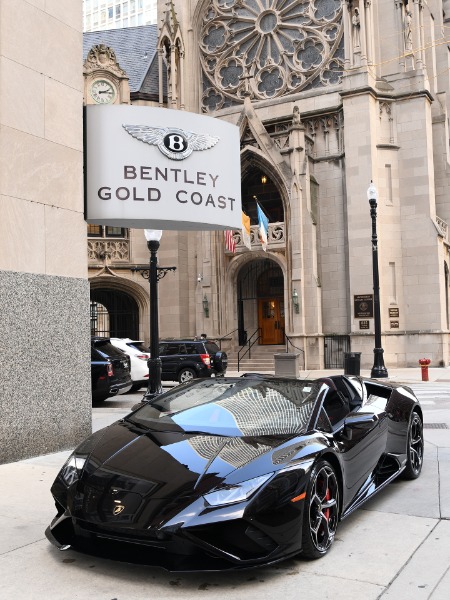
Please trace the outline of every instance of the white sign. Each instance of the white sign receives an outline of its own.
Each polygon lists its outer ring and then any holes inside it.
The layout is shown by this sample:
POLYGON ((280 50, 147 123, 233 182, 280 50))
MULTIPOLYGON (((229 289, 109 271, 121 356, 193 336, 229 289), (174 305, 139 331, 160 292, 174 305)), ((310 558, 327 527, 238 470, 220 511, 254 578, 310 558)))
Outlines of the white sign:
POLYGON ((132 106, 102 106, 88 105, 86 111, 86 219, 88 223, 113 226, 170 230, 205 230, 241 228, 241 189, 239 139, 239 127, 217 119, 187 112, 159 108, 132 106))

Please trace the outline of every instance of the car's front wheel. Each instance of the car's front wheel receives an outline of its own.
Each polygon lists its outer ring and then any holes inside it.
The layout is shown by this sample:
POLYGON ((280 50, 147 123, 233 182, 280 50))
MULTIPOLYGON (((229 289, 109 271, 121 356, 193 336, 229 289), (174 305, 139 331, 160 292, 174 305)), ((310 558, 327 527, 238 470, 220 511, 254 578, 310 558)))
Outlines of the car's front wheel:
POLYGON ((180 371, 178 375, 178 379, 179 383, 184 383, 192 380, 196 378, 197 376, 194 370, 190 368, 185 368, 180 371))
POLYGON ((336 474, 331 464, 322 459, 313 467, 306 494, 303 520, 302 543, 303 555, 308 558, 316 559, 324 555, 330 548, 334 540, 339 518, 339 487, 336 474))
POLYGON ((423 463, 424 442, 423 433, 423 425, 421 417, 417 412, 413 412, 409 426, 407 442, 407 457, 406 466, 402 474, 403 478, 411 480, 418 478, 421 472, 423 463))

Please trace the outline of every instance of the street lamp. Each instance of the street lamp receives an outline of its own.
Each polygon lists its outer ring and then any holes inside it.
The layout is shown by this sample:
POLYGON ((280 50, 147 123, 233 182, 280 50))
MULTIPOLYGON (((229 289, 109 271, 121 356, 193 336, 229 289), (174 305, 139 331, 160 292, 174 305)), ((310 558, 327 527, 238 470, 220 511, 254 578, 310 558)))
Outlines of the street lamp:
POLYGON ((150 357, 147 362, 149 370, 149 375, 148 388, 143 397, 142 402, 149 402, 155 397, 162 393, 161 378, 161 361, 159 355, 159 326, 158 303, 158 281, 166 275, 170 271, 176 271, 176 267, 159 267, 157 264, 157 252, 159 248, 162 235, 162 230, 157 230, 145 229, 144 232, 148 247, 150 251, 150 257, 149 268, 140 266, 133 267, 133 272, 140 272, 142 277, 149 280, 150 304, 150 357))
POLYGON ((148 359, 149 377, 147 390, 143 397, 143 401, 149 402, 156 396, 162 393, 161 378, 161 360, 159 356, 159 325, 158 302, 158 279, 157 252, 159 248, 162 231, 158 230, 145 229, 144 232, 150 254, 149 273, 150 309, 150 358, 148 359))
POLYGON ((388 377, 388 373, 384 363, 383 355, 384 351, 381 345, 381 322, 380 305, 379 282, 378 255, 378 244, 376 224, 377 210, 377 202, 378 196, 376 188, 371 180, 367 193, 370 206, 370 213, 372 221, 372 253, 373 275, 374 309, 375 342, 374 353, 374 361, 371 373, 371 378, 383 378, 388 377))
POLYGON ((295 288, 294 288, 292 296, 293 305, 295 313, 299 314, 299 299, 298 294, 295 288))

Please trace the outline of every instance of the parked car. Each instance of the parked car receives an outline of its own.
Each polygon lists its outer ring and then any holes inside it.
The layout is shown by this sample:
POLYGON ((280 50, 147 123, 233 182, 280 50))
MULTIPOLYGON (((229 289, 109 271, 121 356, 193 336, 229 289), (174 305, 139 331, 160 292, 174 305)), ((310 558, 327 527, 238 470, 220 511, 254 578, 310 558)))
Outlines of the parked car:
POLYGON ((161 377, 163 381, 178 381, 181 383, 197 378, 206 377, 210 377, 211 375, 224 376, 227 368, 227 354, 221 350, 214 341, 204 339, 200 340, 186 339, 168 339, 160 341, 159 350, 162 366, 162 375, 161 377))
POLYGON ((149 351, 142 340, 133 340, 130 338, 110 338, 112 344, 127 354, 130 357, 132 385, 131 391, 136 391, 145 385, 148 385, 149 371, 147 362, 150 356, 149 351))
MULTIPOLYGON (((331 549, 339 523, 396 478, 415 479, 421 474, 424 448, 422 409, 412 390, 404 385, 341 375, 315 380, 253 376, 199 380, 172 389, 114 424, 93 434, 71 454, 50 488, 58 511, 45 535, 59 548, 70 546, 90 553, 98 551, 126 561, 137 560, 176 571, 236 569, 270 564, 298 554, 308 558, 320 558, 331 549)), ((358 516, 370 520, 371 510, 358 516)))
POLYGON ((128 356, 111 343, 109 338, 92 337, 91 342, 91 379, 92 399, 94 403, 102 402, 107 398, 115 395, 119 393, 126 393, 132 388, 132 381, 130 371, 130 360, 128 356))

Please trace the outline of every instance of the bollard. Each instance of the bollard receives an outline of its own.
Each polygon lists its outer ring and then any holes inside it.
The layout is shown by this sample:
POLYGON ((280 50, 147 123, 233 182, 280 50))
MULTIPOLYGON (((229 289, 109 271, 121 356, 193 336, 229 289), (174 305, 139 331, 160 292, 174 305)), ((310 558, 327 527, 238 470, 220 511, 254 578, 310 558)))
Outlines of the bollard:
POLYGON ((431 361, 432 360, 425 358, 419 359, 419 361, 421 368, 422 381, 429 381, 428 372, 428 367, 431 361))

